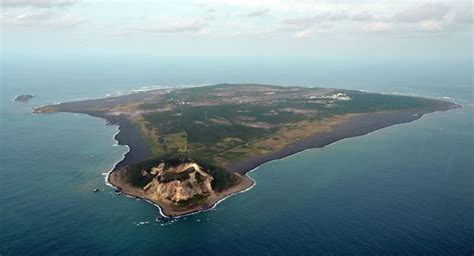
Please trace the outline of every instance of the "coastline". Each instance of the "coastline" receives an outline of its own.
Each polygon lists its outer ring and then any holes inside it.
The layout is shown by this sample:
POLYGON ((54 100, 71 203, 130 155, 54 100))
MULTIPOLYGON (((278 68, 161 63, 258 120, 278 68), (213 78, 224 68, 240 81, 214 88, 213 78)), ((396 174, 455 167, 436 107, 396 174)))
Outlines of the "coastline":
MULTIPOLYGON (((445 102, 429 108, 405 110, 384 111, 365 113, 354 113, 345 121, 333 126, 331 130, 317 133, 310 136, 305 139, 295 142, 276 152, 249 158, 229 165, 225 168, 239 175, 241 179, 236 185, 210 198, 208 203, 203 207, 178 211, 174 211, 164 203, 152 200, 148 198, 137 189, 126 189, 127 185, 113 178, 114 174, 118 174, 122 168, 142 161, 151 158, 151 150, 147 142, 142 136, 138 127, 123 115, 112 115, 94 111, 88 111, 80 106, 86 106, 86 102, 61 103, 61 109, 54 112, 66 112, 83 114, 104 119, 111 125, 118 125, 118 132, 114 135, 117 145, 128 146, 128 151, 123 156, 105 175, 106 185, 113 187, 127 196, 142 199, 158 207, 161 215, 165 217, 180 217, 214 209, 216 205, 233 195, 245 192, 251 189, 256 183, 248 174, 264 163, 285 158, 308 149, 321 148, 343 139, 365 135, 378 130, 395 125, 412 122, 429 113, 453 109, 462 107, 456 104, 444 101, 445 102)), ((132 98, 136 99, 145 97, 142 93, 135 93, 116 100, 124 103, 132 98)), ((96 104, 106 108, 111 102, 107 101, 91 100, 96 104)))
POLYGON ((162 216, 168 218, 178 218, 194 214, 201 212, 209 211, 213 209, 221 202, 233 195, 245 192, 249 190, 257 183, 247 175, 239 175, 242 180, 236 185, 209 198, 210 203, 200 208, 194 208, 183 210, 177 210, 172 208, 168 206, 166 202, 162 201, 155 201, 149 198, 145 197, 144 193, 139 189, 130 188, 127 184, 123 184, 122 181, 123 180, 119 175, 117 171, 110 171, 107 176, 108 177, 108 181, 112 186, 120 189, 120 192, 129 197, 134 198, 139 198, 144 200, 150 203, 159 208, 159 211, 162 216))
POLYGON ((113 125, 118 127, 118 131, 113 138, 117 141, 116 145, 127 146, 129 151, 125 153, 123 159, 117 162, 111 170, 114 171, 126 166, 134 164, 150 158, 152 157, 151 151, 146 140, 142 136, 138 128, 124 116, 118 115, 114 116, 110 115, 104 115, 94 112, 85 111, 81 112, 72 112, 74 113, 85 114, 90 116, 99 118, 104 119, 107 123, 107 125, 113 125))
POLYGON ((194 209, 178 214, 174 214, 167 211, 166 207, 139 194, 125 191, 124 186, 113 180, 112 175, 115 172, 126 166, 134 164, 147 159, 151 158, 151 152, 146 141, 141 135, 137 127, 130 122, 126 117, 120 116, 101 115, 96 113, 87 112, 83 112, 80 114, 86 114, 93 117, 104 119, 110 125, 116 125, 118 130, 113 137, 117 142, 115 145, 128 146, 128 151, 123 156, 121 160, 115 163, 111 169, 105 174, 105 183, 106 185, 118 190, 124 195, 131 198, 139 198, 155 206, 159 209, 160 215, 167 218, 178 218, 201 212, 212 210, 221 202, 233 195, 246 192, 252 188, 257 183, 247 175, 239 175, 242 180, 236 185, 225 191, 223 191, 216 196, 210 206, 202 209, 194 209))
MULTIPOLYGON (((250 158, 230 165, 227 169, 241 175, 241 177, 251 182, 243 186, 235 186, 231 189, 223 192, 211 203, 210 207, 203 209, 194 209, 180 213, 167 212, 166 208, 158 203, 143 197, 141 195, 122 190, 121 185, 111 180, 111 174, 127 164, 122 164, 127 162, 127 153, 123 160, 118 163, 107 175, 107 182, 116 188, 119 188, 126 195, 132 197, 139 197, 159 208, 160 214, 165 217, 182 217, 213 209, 221 202, 235 194, 243 193, 254 187, 256 183, 248 174, 257 169, 261 165, 271 161, 283 159, 309 149, 322 148, 341 140, 354 137, 363 136, 381 129, 396 125, 409 123, 419 119, 426 114, 458 108, 461 107, 455 104, 451 104, 446 108, 426 110, 416 110, 388 111, 358 114, 343 122, 337 125, 330 131, 318 133, 311 136, 304 140, 291 144, 283 150, 266 155, 250 158)), ((117 135, 116 139, 122 145, 127 144, 117 135)), ((128 129, 121 128, 120 131, 128 129)), ((130 149, 129 153, 134 150, 130 149)))
POLYGON ((322 148, 343 139, 361 136, 368 134, 372 132, 398 124, 409 123, 418 119, 424 115, 436 111, 403 110, 405 111, 389 111, 357 114, 345 121, 335 126, 329 131, 317 133, 303 140, 291 144, 279 151, 271 153, 266 155, 258 156, 247 159, 232 164, 226 168, 236 173, 244 174, 265 163, 270 161, 284 158, 308 149, 317 148, 322 148))

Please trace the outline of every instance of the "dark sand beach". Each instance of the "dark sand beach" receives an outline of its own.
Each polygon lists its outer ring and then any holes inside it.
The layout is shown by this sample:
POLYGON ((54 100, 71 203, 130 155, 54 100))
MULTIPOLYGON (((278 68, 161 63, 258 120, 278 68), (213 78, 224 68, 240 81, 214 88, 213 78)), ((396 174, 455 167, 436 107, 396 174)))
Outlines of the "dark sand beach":
POLYGON ((115 135, 114 139, 118 142, 119 145, 125 145, 129 147, 129 151, 125 155, 124 159, 119 162, 115 165, 114 171, 129 165, 134 164, 152 157, 150 147, 146 140, 142 136, 140 132, 138 127, 128 120, 125 116, 121 115, 105 115, 101 113, 94 112, 88 111, 81 111, 80 113, 104 119, 108 122, 109 125, 118 125, 119 132, 115 135))
POLYGON ((437 109, 409 110, 387 111, 357 114, 346 121, 336 125, 329 131, 317 133, 303 140, 291 144, 284 149, 277 152, 262 156, 253 157, 233 164, 228 167, 229 170, 242 174, 244 174, 254 169, 264 163, 270 161, 283 158, 297 153, 307 149, 316 148, 321 148, 328 145, 343 139, 365 135, 374 131, 399 124, 408 123, 418 119, 426 114, 438 111, 443 111, 460 107, 459 105, 452 103, 441 106, 437 109))
POLYGON ((320 148, 346 138, 361 136, 377 130, 398 124, 407 123, 423 117, 421 116, 427 112, 409 110, 407 111, 400 111, 382 112, 358 114, 345 121, 335 126, 329 131, 317 133, 303 140, 291 144, 284 149, 267 155, 254 157, 235 163, 228 167, 229 170, 239 173, 244 174, 252 170, 262 164, 269 161, 283 158, 310 148, 320 148))
POLYGON ((119 126, 119 131, 115 137, 119 144, 120 145, 128 145, 129 149, 129 152, 127 152, 123 160, 116 164, 114 170, 116 170, 126 166, 137 163, 144 160, 151 158, 151 152, 150 147, 147 142, 142 136, 137 126, 132 123, 126 118, 122 116, 108 116, 104 118, 111 124, 119 126))

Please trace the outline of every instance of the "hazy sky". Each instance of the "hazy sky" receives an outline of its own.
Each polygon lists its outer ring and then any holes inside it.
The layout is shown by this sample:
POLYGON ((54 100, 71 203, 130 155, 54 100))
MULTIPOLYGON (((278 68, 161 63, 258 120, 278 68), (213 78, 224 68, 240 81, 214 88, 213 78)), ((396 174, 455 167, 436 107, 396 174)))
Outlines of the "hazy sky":
POLYGON ((438 60, 449 59, 472 59, 473 13, 471 1, 447 1, 443 2, 408 0, 401 1, 367 0, 337 1, 297 0, 290 1, 275 0, 132 1, 44 0, 1 0, 2 56, 24 55, 31 56, 57 55, 62 56, 90 55, 147 56, 239 56, 284 57, 299 56, 329 58, 422 59, 438 60))

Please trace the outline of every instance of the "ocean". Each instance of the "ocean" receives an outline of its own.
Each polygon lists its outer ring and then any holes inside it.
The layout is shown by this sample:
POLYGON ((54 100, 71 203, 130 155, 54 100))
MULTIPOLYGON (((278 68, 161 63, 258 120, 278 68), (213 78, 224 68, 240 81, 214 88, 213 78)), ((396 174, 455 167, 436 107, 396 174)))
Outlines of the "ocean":
POLYGON ((243 60, 228 61, 206 60, 90 60, 84 59, 12 60, 2 62, 0 101, 0 255, 319 255, 472 255, 474 251, 474 151, 472 63, 414 64, 410 66, 394 63, 382 65, 378 63, 359 65, 290 60, 286 62, 257 60, 248 64, 243 60), (66 113, 39 115, 31 114, 32 107, 58 102, 122 94, 152 86, 171 86, 211 84, 220 82, 237 83, 241 82, 345 88, 388 93, 399 93, 449 99, 464 107, 460 109, 429 114, 416 121, 379 130, 364 136, 342 140, 321 149, 311 149, 283 159, 266 163, 249 174, 257 183, 251 190, 228 198, 211 211, 189 216, 165 225, 156 218, 160 216, 156 207, 144 201, 117 195, 104 183, 104 176, 127 151, 127 146, 117 146, 113 137, 118 130, 116 126, 108 126, 104 120, 84 115, 66 113), (12 102, 15 95, 32 93, 35 97, 27 103, 12 102), (92 193, 96 187, 102 191, 92 193))

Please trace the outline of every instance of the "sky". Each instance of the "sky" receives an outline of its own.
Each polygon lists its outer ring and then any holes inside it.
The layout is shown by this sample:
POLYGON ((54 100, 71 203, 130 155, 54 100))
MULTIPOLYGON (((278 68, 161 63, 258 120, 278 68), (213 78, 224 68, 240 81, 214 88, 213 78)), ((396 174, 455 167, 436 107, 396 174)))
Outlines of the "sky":
POLYGON ((472 1, 364 0, 341 1, 337 0, 210 0, 195 1, 177 0, 172 1, 44 0, 1 0, 1 49, 3 58, 58 56, 124 56, 147 57, 242 57, 283 59, 288 58, 317 58, 331 60, 358 59, 386 59, 406 61, 413 59, 434 61, 453 60, 471 61, 473 57, 473 10, 472 1))

